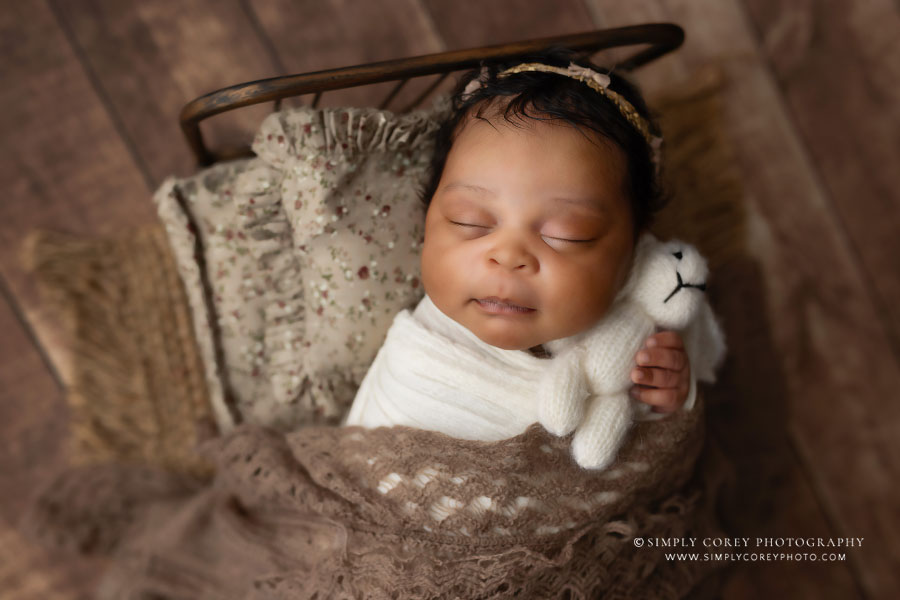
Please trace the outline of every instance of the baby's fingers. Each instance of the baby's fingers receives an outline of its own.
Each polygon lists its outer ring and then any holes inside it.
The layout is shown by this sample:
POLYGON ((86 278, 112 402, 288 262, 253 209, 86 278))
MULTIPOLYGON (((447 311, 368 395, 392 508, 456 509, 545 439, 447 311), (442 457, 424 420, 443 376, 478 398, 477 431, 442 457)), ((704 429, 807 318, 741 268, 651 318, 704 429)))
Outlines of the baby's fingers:
POLYGON ((631 375, 632 382, 644 386, 659 388, 670 388, 675 389, 679 388, 682 382, 680 376, 680 372, 667 369, 649 368, 645 368, 637 367, 632 370, 631 375))
POLYGON ((637 354, 635 358, 637 364, 641 367, 664 369, 675 371, 681 371, 687 363, 687 358, 686 353, 682 350, 664 347, 642 348, 637 354))
POLYGON ((682 406, 676 389, 664 389, 648 388, 636 386, 631 389, 631 396, 637 400, 653 407, 653 412, 660 413, 668 413, 673 412, 682 406))
POLYGON ((660 347, 679 349, 685 348, 681 336, 676 331, 665 330, 653 334, 647 338, 645 345, 647 348, 660 347))

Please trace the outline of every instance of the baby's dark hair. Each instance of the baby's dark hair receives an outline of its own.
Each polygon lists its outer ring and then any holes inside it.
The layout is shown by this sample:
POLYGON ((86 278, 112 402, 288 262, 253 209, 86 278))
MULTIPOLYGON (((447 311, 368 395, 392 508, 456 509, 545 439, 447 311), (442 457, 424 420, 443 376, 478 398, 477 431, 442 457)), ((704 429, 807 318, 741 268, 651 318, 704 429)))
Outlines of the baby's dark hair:
POLYGON ((525 119, 563 121, 580 130, 589 129, 615 144, 623 153, 627 163, 626 190, 631 206, 635 235, 651 223, 654 215, 668 201, 652 162, 652 150, 640 132, 630 124, 614 103, 581 81, 554 73, 540 72, 523 72, 501 78, 497 74, 520 63, 535 62, 566 68, 572 62, 610 76, 609 88, 627 99, 649 123, 652 134, 660 136, 658 124, 648 109, 638 88, 619 74, 597 66, 567 48, 555 47, 545 51, 505 61, 483 61, 480 66, 488 68, 482 86, 469 96, 463 93, 467 85, 481 74, 481 68, 468 71, 461 76, 453 92, 449 116, 442 123, 436 135, 434 153, 430 167, 429 178, 422 193, 422 200, 427 206, 437 190, 448 154, 461 124, 470 116, 481 119, 485 108, 492 106, 497 99, 509 99, 502 115, 509 124, 516 125, 525 119))

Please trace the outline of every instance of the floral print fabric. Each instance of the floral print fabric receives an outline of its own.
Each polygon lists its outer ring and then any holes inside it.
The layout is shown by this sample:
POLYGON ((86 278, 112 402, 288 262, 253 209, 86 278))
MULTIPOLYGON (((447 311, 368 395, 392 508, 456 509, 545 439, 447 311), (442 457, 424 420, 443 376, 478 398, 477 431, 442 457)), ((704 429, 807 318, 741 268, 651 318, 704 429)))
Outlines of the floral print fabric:
POLYGON ((392 321, 400 310, 414 306, 423 295, 419 272, 419 255, 424 231, 424 206, 419 198, 433 150, 433 135, 448 104, 443 96, 429 109, 401 115, 370 108, 300 108, 274 113, 264 120, 253 142, 256 158, 215 165, 187 179, 169 178, 155 194, 158 212, 165 224, 192 307, 195 330, 205 359, 214 410, 223 432, 238 422, 251 422, 285 430, 312 423, 338 424, 345 414, 392 321))

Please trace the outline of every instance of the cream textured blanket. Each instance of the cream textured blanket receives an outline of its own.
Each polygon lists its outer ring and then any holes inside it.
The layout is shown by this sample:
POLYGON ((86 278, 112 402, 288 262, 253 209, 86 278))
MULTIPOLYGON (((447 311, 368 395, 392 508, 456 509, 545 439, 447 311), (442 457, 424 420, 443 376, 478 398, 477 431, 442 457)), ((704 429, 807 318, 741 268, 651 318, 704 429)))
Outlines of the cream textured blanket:
MULTIPOLYGON (((383 345, 360 387, 345 424, 370 428, 398 425, 439 432, 461 439, 491 441, 506 439, 522 433, 532 424, 539 421, 538 385, 550 367, 551 359, 542 359, 523 351, 505 350, 485 343, 464 327, 443 314, 426 295, 412 312, 405 310, 397 315, 383 345)), ((637 420, 654 420, 664 416, 657 413, 647 413, 645 408, 636 407, 637 420)), ((693 406, 697 383, 693 378, 686 408, 693 406)))
POLYGON ((492 441, 508 438, 521 433, 538 420, 536 388, 548 362, 523 351, 505 350, 485 343, 467 329, 442 313, 426 294, 412 313, 406 309, 396 316, 385 341, 362 383, 349 413, 346 424, 372 427, 401 425, 439 432, 461 439, 492 441))

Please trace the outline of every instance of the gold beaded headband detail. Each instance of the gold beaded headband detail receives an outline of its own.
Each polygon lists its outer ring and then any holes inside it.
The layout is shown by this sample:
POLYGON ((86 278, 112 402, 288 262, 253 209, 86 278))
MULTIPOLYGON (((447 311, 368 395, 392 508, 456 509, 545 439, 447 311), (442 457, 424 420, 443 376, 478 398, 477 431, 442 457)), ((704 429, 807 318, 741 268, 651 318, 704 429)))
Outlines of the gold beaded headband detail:
MULTIPOLYGON (((523 63, 500 72, 496 77, 503 78, 516 73, 536 71, 554 73, 575 79, 584 83, 613 102, 628 121, 644 138, 652 150, 652 160, 657 170, 659 169, 662 138, 652 134, 648 121, 642 116, 638 112, 631 103, 615 91, 608 89, 610 82, 609 76, 571 62, 567 68, 563 68, 539 63, 523 63)), ((480 75, 468 83, 463 92, 463 96, 469 96, 482 86, 487 77, 488 72, 487 67, 482 67, 480 75)))

